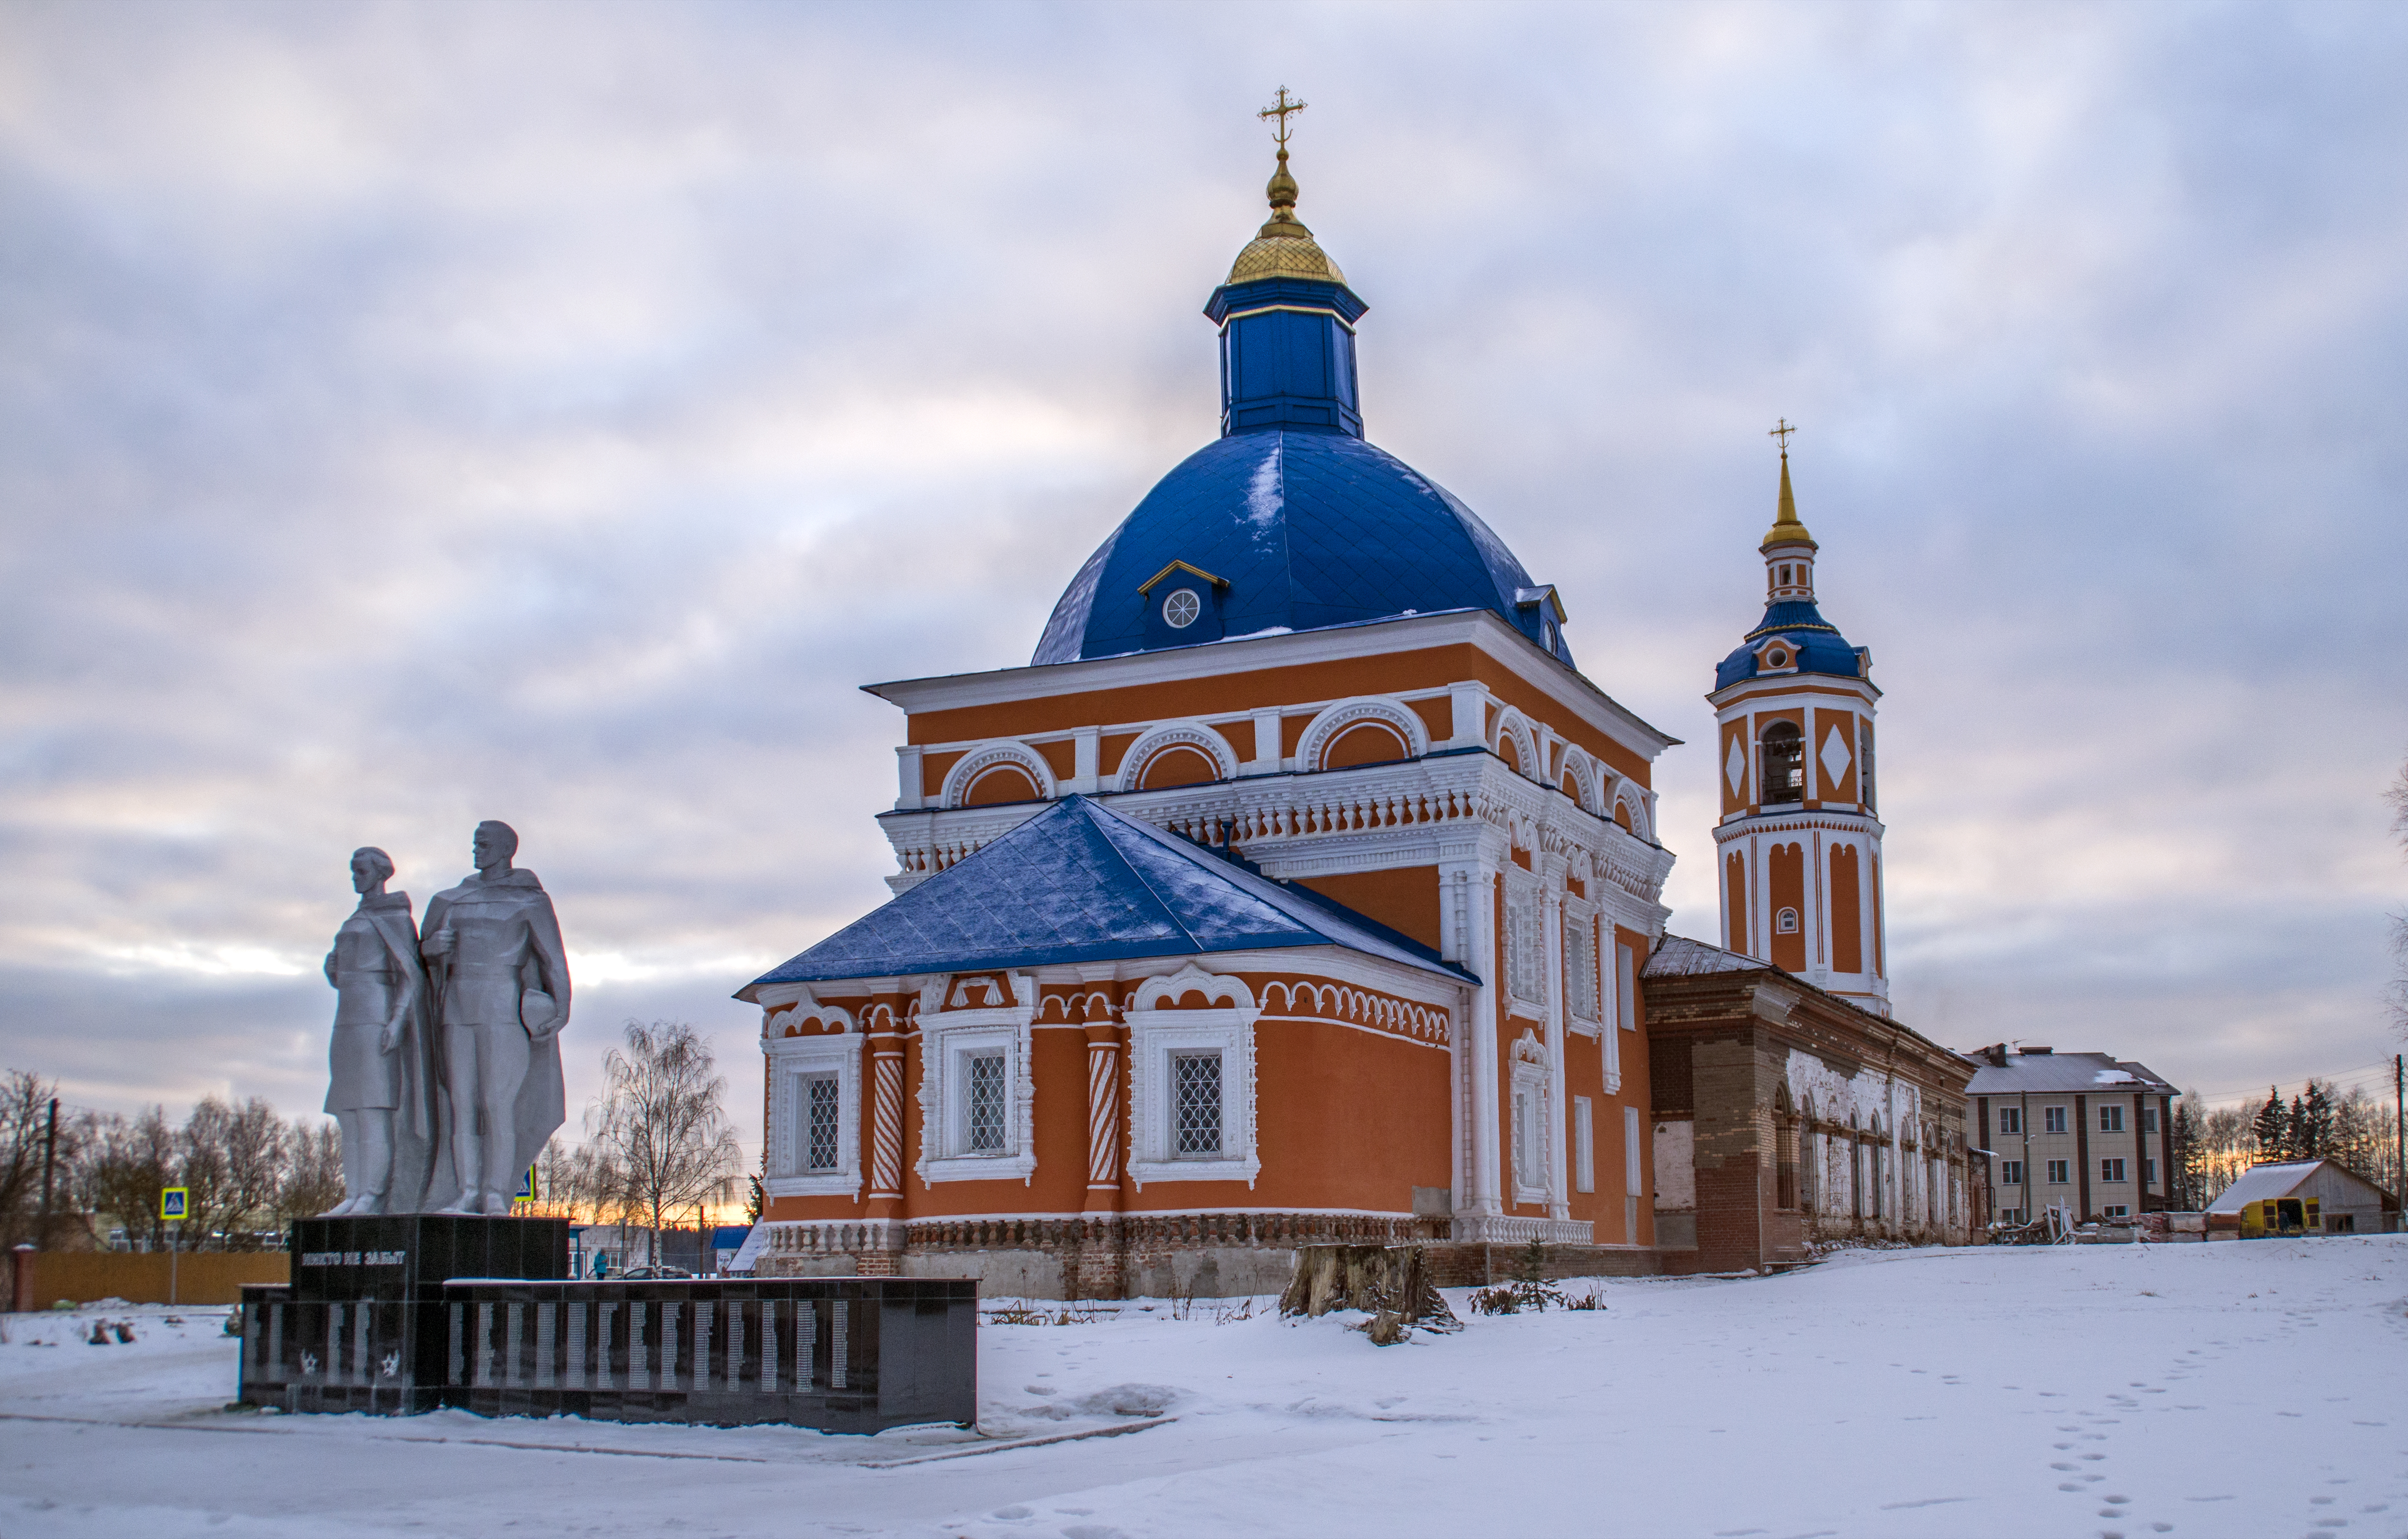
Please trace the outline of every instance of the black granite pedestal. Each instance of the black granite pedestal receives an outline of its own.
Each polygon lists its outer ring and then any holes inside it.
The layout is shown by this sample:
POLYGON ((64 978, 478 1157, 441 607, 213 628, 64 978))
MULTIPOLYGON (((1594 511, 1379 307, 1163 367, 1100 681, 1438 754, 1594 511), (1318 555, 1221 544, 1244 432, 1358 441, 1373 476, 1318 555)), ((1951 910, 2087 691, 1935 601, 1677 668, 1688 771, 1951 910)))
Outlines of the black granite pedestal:
POLYGON ((550 1283, 568 1276, 568 1225, 565 1219, 449 1215, 389 1215, 300 1220, 291 1231, 292 1282, 284 1287, 247 1287, 244 1291, 244 1339, 239 1400, 297 1412, 415 1413, 447 1404, 449 1329, 443 1285, 456 1277, 550 1283))
POLYGON ((293 1412, 408 1414, 452 1406, 488 1416, 573 1414, 600 1419, 735 1425, 769 1422, 858 1433, 914 1423, 975 1421, 977 1289, 971 1279, 874 1278, 568 1281, 566 1221, 431 1215, 306 1220, 294 1227, 292 1284, 245 1287, 239 1400, 293 1412))

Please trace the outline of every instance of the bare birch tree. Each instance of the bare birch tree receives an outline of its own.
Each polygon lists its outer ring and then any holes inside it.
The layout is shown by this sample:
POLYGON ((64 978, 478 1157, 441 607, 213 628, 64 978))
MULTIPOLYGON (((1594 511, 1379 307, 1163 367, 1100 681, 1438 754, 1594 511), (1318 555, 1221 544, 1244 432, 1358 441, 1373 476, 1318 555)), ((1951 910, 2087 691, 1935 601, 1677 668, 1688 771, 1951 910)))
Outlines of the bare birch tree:
POLYGON ((626 1025, 624 1049, 613 1048, 605 1059, 605 1092, 587 1115, 595 1159, 609 1166, 627 1208, 652 1230, 653 1257, 658 1260, 663 1215, 709 1201, 724 1200, 742 1165, 741 1151, 723 1104, 726 1082, 715 1072, 714 1057, 689 1023, 659 1021, 647 1026, 632 1020, 626 1025))

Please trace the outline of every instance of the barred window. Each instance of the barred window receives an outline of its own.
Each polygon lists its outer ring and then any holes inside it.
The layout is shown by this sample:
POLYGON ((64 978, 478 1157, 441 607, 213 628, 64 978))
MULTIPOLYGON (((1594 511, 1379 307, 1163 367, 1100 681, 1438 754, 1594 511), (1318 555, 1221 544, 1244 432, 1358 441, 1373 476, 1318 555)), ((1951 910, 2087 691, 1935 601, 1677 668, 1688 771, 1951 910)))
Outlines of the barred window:
POLYGON ((1223 1058, 1217 1052, 1174 1054, 1172 1057, 1173 1084, 1174 1153, 1180 1158, 1219 1158, 1223 1144, 1223 1058))
POLYGON ((1007 1151, 1007 1117, 1006 1057, 1000 1052, 968 1054, 964 1060, 968 1094, 967 1142, 969 1154, 998 1154, 1007 1151))
POLYGON ((812 1172, 830 1172, 838 1167, 839 1083, 837 1072, 824 1072, 801 1076, 804 1106, 804 1169, 812 1172))
POLYGON ((1594 1021, 1599 1018, 1599 993, 1596 961, 1596 947, 1592 921, 1567 913, 1564 925, 1564 965, 1568 1007, 1576 1018, 1594 1021))

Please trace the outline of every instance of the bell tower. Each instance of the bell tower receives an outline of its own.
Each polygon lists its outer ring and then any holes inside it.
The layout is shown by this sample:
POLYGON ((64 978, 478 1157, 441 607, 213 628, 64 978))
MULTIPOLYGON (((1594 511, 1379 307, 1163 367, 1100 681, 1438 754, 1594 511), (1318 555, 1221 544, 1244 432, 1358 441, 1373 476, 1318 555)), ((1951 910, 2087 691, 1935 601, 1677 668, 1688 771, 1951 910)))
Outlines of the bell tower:
POLYGON ((1715 832, 1722 943, 1726 949, 1765 961, 1880 1014, 1889 1014, 1875 737, 1878 690, 1870 680, 1870 650, 1853 646, 1819 612, 1813 584, 1818 545, 1798 516, 1785 448, 1794 428, 1784 420, 1770 433, 1781 444, 1776 518, 1758 547, 1766 567, 1766 607, 1761 620, 1719 665, 1709 701, 1714 707, 1721 814, 1715 832))

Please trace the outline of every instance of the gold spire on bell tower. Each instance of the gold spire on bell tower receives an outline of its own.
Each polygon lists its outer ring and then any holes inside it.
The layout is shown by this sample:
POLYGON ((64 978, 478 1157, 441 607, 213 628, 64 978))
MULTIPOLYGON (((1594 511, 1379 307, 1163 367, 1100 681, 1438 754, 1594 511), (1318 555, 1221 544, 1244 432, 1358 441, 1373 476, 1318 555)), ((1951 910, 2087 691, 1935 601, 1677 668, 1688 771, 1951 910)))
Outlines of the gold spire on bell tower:
POLYGON ((1786 455, 1786 440, 1797 429, 1786 422, 1784 416, 1768 435, 1776 438, 1780 444, 1780 480, 1775 521, 1758 548, 1766 552, 1776 546, 1802 544, 1812 550, 1818 546, 1797 514, 1786 455))
POLYGON ((1282 277, 1292 277, 1344 283, 1343 274, 1317 244, 1311 230, 1295 216, 1299 189, 1288 167, 1291 116, 1308 106, 1282 85, 1272 105, 1258 111, 1258 119, 1276 119, 1277 166, 1265 190, 1272 214, 1236 260, 1226 282, 1235 284, 1282 277))

